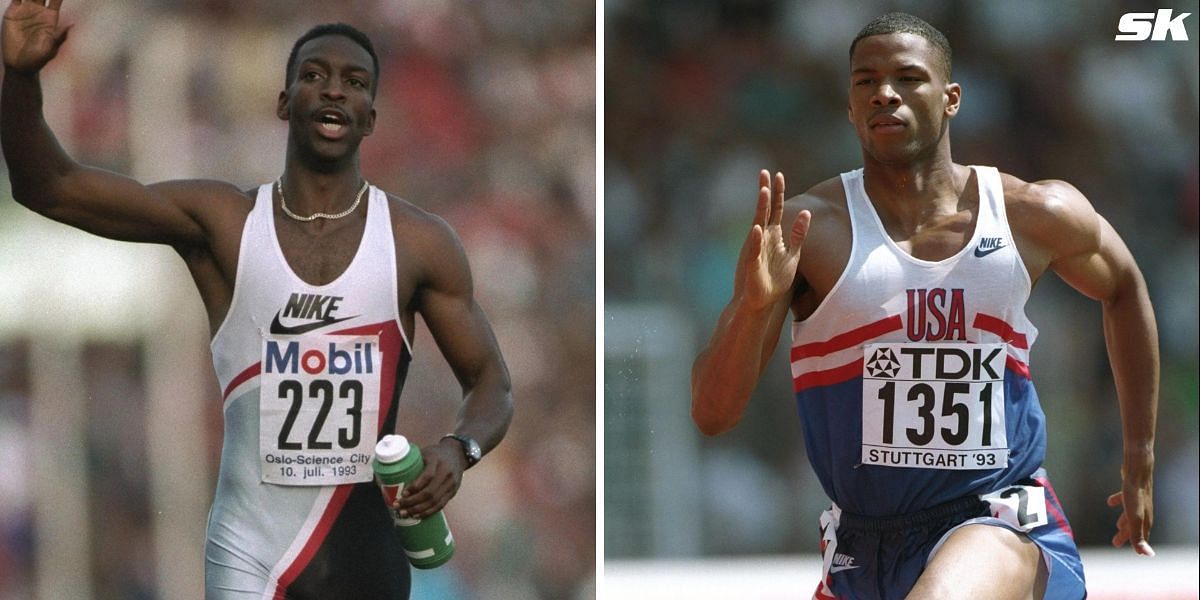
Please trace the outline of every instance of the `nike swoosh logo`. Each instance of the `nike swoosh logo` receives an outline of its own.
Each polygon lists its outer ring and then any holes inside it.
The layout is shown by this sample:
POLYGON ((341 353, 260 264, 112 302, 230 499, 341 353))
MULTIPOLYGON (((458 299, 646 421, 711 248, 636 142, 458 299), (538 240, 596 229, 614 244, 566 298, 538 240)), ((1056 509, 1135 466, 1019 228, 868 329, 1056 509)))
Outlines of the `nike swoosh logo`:
POLYGON ((862 565, 847 565, 843 566, 831 566, 829 570, 830 574, 836 573, 842 571, 859 568, 862 565))
POLYGON ((995 247, 987 249, 982 249, 977 247, 974 252, 974 255, 979 258, 983 258, 992 253, 1007 247, 1006 245, 1000 245, 995 247))
POLYGON ((289 335, 296 335, 305 333, 340 322, 355 318, 356 316, 324 320, 291 327, 282 325, 280 321, 280 314, 278 311, 270 326, 270 331, 272 334, 289 335))

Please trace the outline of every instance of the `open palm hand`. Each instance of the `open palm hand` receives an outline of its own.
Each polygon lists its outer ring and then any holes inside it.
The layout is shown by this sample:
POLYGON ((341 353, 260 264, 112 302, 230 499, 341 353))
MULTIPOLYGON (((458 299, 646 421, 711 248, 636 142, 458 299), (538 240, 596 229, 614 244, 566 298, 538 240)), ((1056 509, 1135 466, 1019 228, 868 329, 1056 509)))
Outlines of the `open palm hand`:
POLYGON ((776 173, 773 181, 768 171, 762 170, 759 177, 759 191, 754 222, 743 249, 740 268, 744 278, 740 282, 743 300, 756 308, 763 308, 774 304, 791 289, 799 262, 801 250, 811 219, 809 211, 802 211, 797 217, 786 238, 782 227, 785 193, 785 181, 782 173, 776 173))
POLYGON ((4 62, 6 69, 23 72, 35 72, 39 70, 55 56, 62 44, 66 40, 69 28, 59 26, 59 10, 63 0, 52 0, 48 6, 40 2, 29 0, 13 0, 5 11, 2 32, 3 41, 2 45, 4 62))

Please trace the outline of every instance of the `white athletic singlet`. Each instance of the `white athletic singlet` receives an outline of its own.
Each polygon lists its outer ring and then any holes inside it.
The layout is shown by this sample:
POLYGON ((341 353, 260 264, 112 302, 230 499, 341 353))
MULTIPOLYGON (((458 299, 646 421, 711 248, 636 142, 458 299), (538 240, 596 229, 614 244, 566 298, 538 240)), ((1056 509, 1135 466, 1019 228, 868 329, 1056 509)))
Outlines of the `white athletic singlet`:
POLYGON ((986 493, 1032 475, 1043 462, 1045 447, 1044 417, 1026 365, 1037 331, 1023 312, 1031 284, 1006 218, 1002 183, 997 169, 972 166, 978 182, 979 202, 976 227, 968 243, 957 254, 937 262, 914 258, 889 238, 864 189, 862 169, 842 174, 853 240, 846 270, 812 315, 792 327, 791 369, 809 458, 828 496, 843 509, 864 516, 904 515, 964 496, 986 493))
POLYGON ((373 481, 370 461, 377 437, 394 430, 399 390, 412 352, 399 320, 396 284, 396 253, 386 193, 372 187, 368 195, 366 225, 357 251, 346 271, 328 285, 312 286, 296 276, 286 261, 275 234, 271 184, 262 185, 243 229, 233 298, 226 318, 211 342, 214 366, 224 397, 224 435, 217 491, 208 522, 206 552, 206 592, 208 598, 304 598, 367 597, 408 598, 408 566, 393 531, 391 518, 373 481))

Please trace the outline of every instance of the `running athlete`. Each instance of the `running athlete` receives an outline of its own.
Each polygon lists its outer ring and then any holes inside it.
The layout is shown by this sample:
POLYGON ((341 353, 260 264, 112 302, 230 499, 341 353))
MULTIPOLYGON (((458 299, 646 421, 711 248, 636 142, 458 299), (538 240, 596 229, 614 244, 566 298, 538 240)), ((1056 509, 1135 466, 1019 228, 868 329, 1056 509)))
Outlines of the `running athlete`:
POLYGON ((713 436, 736 426, 777 342, 787 312, 793 312, 791 358, 794 387, 810 462, 833 506, 820 517, 824 570, 814 598, 1082 598, 1085 594, 1082 568, 1067 519, 1043 471, 1046 425, 1027 362, 1037 331, 1023 311, 1032 286, 1048 269, 1103 306, 1103 325, 1118 392, 1124 436, 1122 487, 1107 503, 1123 507, 1112 543, 1150 556, 1154 427, 1158 384, 1157 330, 1143 277, 1123 241, 1077 189, 1062 181, 1026 182, 990 167, 958 165, 951 160, 949 124, 962 105, 962 86, 951 81, 951 52, 944 35, 917 17, 893 12, 869 23, 851 43, 848 115, 862 146, 863 167, 823 182, 785 203, 785 177, 761 172, 754 223, 739 256, 732 299, 693 367, 693 419, 703 432, 713 436))
POLYGON ((377 438, 398 429, 397 405, 411 356, 410 337, 418 311, 462 385, 465 400, 453 433, 422 448, 426 469, 393 506, 403 516, 422 518, 441 510, 458 490, 464 471, 500 442, 511 419, 510 382, 489 322, 473 298, 471 275, 461 243, 444 221, 367 183, 360 172, 358 148, 374 127, 379 65, 369 38, 344 24, 318 26, 298 39, 292 49, 275 113, 288 124, 287 161, 279 181, 246 191, 215 181, 171 181, 147 186, 120 175, 81 165, 64 153, 43 118, 39 73, 67 39, 68 28, 59 25, 60 0, 48 3, 14 0, 5 13, 3 31, 4 78, 0 108, 0 135, 14 195, 19 203, 52 219, 111 239, 168 244, 184 259, 200 294, 210 323, 215 370, 224 393, 225 432, 217 490, 208 523, 205 566, 206 596, 211 599, 274 598, 408 598, 410 570, 380 492, 372 482, 370 460, 377 438))

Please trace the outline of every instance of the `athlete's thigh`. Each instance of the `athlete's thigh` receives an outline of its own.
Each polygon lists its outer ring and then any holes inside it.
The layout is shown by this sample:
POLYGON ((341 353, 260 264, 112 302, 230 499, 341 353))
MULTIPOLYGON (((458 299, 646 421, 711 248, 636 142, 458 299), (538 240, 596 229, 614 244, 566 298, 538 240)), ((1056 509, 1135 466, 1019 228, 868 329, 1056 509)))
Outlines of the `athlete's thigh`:
POLYGON ((1040 599, 1043 594, 1048 572, 1039 547, 1025 536, 1004 527, 980 524, 964 525, 952 532, 930 560, 908 596, 909 600, 934 600, 991 598, 998 600, 1040 599))

